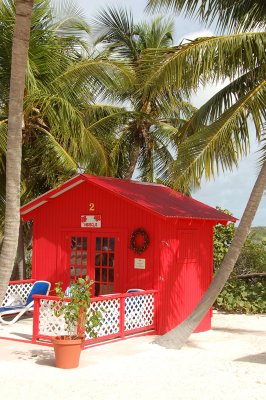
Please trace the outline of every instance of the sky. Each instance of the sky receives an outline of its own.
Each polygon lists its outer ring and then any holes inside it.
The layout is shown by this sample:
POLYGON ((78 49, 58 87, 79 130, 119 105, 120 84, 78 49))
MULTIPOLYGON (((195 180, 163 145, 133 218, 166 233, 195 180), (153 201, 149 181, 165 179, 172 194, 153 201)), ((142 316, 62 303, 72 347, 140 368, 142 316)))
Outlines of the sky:
MULTIPOLYGON (((192 194, 194 198, 207 204, 214 207, 219 206, 232 212, 234 216, 240 219, 243 213, 258 172, 258 150, 254 139, 252 139, 251 154, 247 157, 240 161, 238 169, 235 169, 231 172, 222 173, 212 181, 202 182, 202 188, 192 194)), ((89 20, 96 16, 97 12, 102 8, 107 6, 112 7, 125 7, 130 8, 136 21, 150 19, 154 16, 145 13, 146 0, 75 0, 75 3, 82 8, 89 20)), ((193 39, 200 36, 209 36, 215 34, 214 27, 207 27, 202 25, 194 19, 186 19, 182 16, 174 16, 175 28, 174 43, 177 44, 184 38, 193 39)), ((211 97, 218 89, 217 84, 215 87, 209 86, 192 97, 192 102, 197 108, 211 97)), ((266 225, 266 193, 262 199, 261 203, 253 222, 253 226, 259 226, 266 225)))

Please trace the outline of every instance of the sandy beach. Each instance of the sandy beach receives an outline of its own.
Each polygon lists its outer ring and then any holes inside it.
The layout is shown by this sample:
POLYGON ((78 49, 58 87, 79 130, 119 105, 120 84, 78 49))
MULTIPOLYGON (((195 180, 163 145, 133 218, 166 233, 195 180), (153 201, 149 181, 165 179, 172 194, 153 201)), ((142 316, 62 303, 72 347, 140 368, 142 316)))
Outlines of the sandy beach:
POLYGON ((155 336, 136 337, 127 340, 95 347, 83 351, 79 369, 63 370, 54 368, 53 348, 12 341, 0 340, 0 377, 1 399, 48 399, 129 400, 133 399, 164 400, 195 400, 216 400, 220 399, 237 400, 261 400, 266 398, 266 315, 233 315, 214 313, 212 330, 204 333, 193 334, 185 346, 180 350, 168 350, 152 343, 155 336))

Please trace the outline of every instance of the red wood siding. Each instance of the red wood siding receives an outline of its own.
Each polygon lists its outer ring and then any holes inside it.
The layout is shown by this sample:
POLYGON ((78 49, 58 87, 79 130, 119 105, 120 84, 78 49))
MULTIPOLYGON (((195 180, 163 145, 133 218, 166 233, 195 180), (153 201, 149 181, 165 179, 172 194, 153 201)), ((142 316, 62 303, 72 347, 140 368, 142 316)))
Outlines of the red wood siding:
MULTIPOLYGON (((189 222, 184 221, 173 221, 165 225, 165 240, 162 241, 161 246, 159 282, 159 300, 160 304, 159 327, 159 333, 162 334, 170 330, 182 322, 190 313, 194 308, 206 290, 211 281, 212 273, 212 226, 209 222, 193 220, 189 222)), ((196 331, 210 330, 211 314, 209 311, 208 313, 197 328, 196 331)))

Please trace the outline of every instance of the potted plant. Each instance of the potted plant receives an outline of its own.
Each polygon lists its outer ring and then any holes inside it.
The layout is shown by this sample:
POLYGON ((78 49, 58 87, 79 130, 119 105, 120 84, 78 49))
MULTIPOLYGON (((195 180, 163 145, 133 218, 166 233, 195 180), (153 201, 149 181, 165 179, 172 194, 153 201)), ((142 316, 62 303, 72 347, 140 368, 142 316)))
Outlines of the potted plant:
POLYGON ((57 336, 52 339, 55 353, 55 363, 57 368, 76 368, 79 364, 79 360, 82 347, 84 343, 86 333, 93 337, 97 337, 97 327, 101 325, 102 316, 100 311, 90 310, 91 296, 91 287, 94 282, 90 280, 88 276, 84 278, 78 278, 76 282, 72 283, 69 289, 69 298, 66 298, 65 292, 63 291, 61 282, 56 283, 55 288, 56 295, 59 297, 59 301, 54 303, 53 310, 56 317, 63 316, 64 318, 67 335, 57 336))

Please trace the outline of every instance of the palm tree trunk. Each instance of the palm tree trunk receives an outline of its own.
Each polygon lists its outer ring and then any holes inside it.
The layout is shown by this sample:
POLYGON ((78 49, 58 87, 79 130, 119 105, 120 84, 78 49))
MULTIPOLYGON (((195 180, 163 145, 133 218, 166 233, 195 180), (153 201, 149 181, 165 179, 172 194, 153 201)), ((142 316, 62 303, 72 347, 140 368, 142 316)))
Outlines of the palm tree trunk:
POLYGON ((253 220, 264 192, 266 185, 266 162, 265 160, 252 191, 235 236, 223 261, 211 284, 202 298, 196 307, 185 321, 171 331, 156 339, 155 343, 159 344, 167 348, 181 348, 184 344, 213 304, 218 296, 229 277, 239 256, 241 249, 247 237, 253 220))
POLYGON ((9 101, 7 149, 6 158, 6 200, 5 221, 4 236, 2 248, 0 256, 0 304, 1 304, 11 275, 16 255, 18 240, 20 221, 20 184, 21 168, 22 146, 22 131, 23 109, 23 103, 27 62, 33 0, 16 0, 16 18, 13 38, 11 71, 9 101))
POLYGON ((16 260, 18 275, 18 279, 21 280, 26 279, 26 273, 25 254, 25 249, 24 236, 23 221, 20 221, 19 234, 18 243, 16 260))
POLYGON ((130 164, 126 173, 124 177, 124 179, 131 179, 133 175, 137 164, 138 158, 140 154, 140 146, 138 145, 136 145, 134 149, 131 157, 130 164))
POLYGON ((17 250, 16 258, 11 277, 11 280, 21 280, 26 279, 25 276, 25 261, 24 240, 24 235, 23 222, 22 220, 20 221, 19 234, 17 250))

